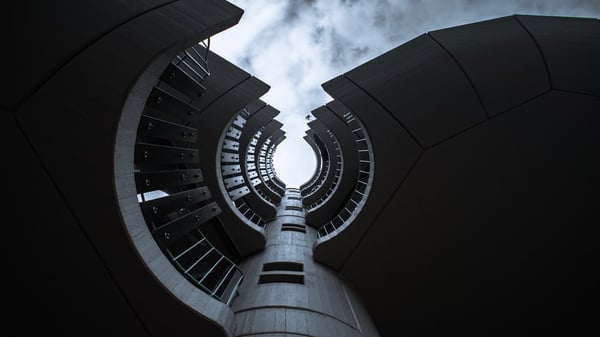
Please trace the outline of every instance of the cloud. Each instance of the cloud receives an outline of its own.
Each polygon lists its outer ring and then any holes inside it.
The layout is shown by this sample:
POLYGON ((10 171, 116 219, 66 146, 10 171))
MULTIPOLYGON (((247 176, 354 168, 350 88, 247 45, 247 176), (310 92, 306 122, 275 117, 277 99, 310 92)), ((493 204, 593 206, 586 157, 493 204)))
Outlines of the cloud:
POLYGON ((515 14, 552 15, 600 18, 600 1, 594 0, 414 0, 305 0, 292 1, 258 0, 229 0, 246 11, 239 24, 213 37, 210 46, 217 53, 270 85, 271 89, 262 99, 282 112, 277 118, 283 123, 287 138, 279 147, 275 157, 278 175, 290 186, 298 186, 312 175, 315 163, 312 151, 302 138, 306 129, 304 115, 332 99, 321 89, 321 84, 409 40, 429 31, 515 14), (290 150, 294 155, 283 153, 290 150))

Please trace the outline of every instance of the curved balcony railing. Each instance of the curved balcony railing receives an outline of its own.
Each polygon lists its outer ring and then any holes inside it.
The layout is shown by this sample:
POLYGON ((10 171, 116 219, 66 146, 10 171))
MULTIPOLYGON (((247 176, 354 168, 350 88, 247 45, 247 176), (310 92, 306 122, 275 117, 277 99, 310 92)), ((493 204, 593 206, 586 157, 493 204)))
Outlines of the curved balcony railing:
POLYGON ((344 113, 344 121, 351 129, 354 136, 356 148, 358 153, 359 166, 359 171, 358 178, 353 191, 347 198, 341 211, 324 225, 318 229, 317 234, 319 238, 324 237, 333 233, 340 228, 350 223, 363 206, 366 201, 372 182, 374 170, 374 161, 371 143, 365 130, 361 122, 349 111, 344 113))
POLYGON ((272 151, 269 155, 271 149, 272 139, 268 137, 264 142, 259 152, 258 159, 258 171, 265 187, 269 189, 270 192, 281 196, 282 191, 285 191, 285 187, 280 187, 274 179, 273 181, 274 173, 272 170, 272 151))
POLYGON ((248 177, 252 180, 252 184, 258 196, 262 198, 265 201, 271 204, 276 204, 262 189, 267 188, 264 184, 264 182, 259 175, 260 175, 259 170, 256 164, 256 159, 258 155, 256 147, 258 141, 262 134, 262 127, 261 130, 258 130, 251 139, 246 152, 246 165, 247 173, 248 177))
POLYGON ((286 187, 285 183, 282 182, 278 177, 275 168, 273 164, 273 157, 281 140, 278 140, 271 145, 268 149, 266 156, 267 172, 269 176, 271 182, 278 188, 285 191, 286 187))
MULTIPOLYGON (((250 114, 246 108, 243 108, 234 118, 228 130, 222 143, 221 152, 221 175, 227 194, 236 208, 243 218, 256 225, 261 227, 265 227, 266 221, 251 208, 245 200, 245 196, 251 193, 250 188, 245 179, 242 172, 240 156, 240 146, 239 142, 243 129, 250 114)), ((251 185, 255 185, 261 182, 254 179, 249 180, 251 185)))
POLYGON ((196 46, 186 49, 177 55, 172 62, 173 65, 177 67, 183 72, 201 88, 206 89, 203 84, 204 79, 210 75, 210 71, 208 61, 208 54, 210 46, 210 39, 202 41, 198 46, 196 46))
POLYGON ((325 169, 324 167, 322 155, 320 147, 316 144, 314 139, 308 133, 304 138, 307 143, 313 150, 316 156, 316 161, 317 161, 315 170, 313 174, 309 180, 303 184, 298 189, 303 196, 307 190, 316 183, 320 176, 322 171, 325 169))
POLYGON ((275 201, 270 198, 262 189, 263 187, 264 189, 263 185, 259 185, 254 187, 260 197, 271 204, 275 204, 275 201))
MULTIPOLYGON (((332 163, 335 165, 335 171, 333 172, 334 176, 329 188, 323 195, 323 196, 313 203, 305 207, 307 211, 317 207, 327 200, 334 192, 342 174, 343 162, 343 158, 340 146, 334 134, 329 130, 327 130, 328 136, 332 138, 332 142, 334 146, 335 150, 335 154, 333 157, 329 156, 330 162, 330 168, 332 163)), ((318 184, 317 188, 321 186, 318 184)))
POLYGON ((258 226, 263 227, 266 225, 266 221, 255 212, 254 211, 251 207, 247 205, 245 200, 241 199, 236 199, 234 203, 240 213, 247 219, 258 226))
POLYGON ((209 242, 199 229, 187 234, 184 240, 179 240, 177 245, 172 245, 168 250, 170 259, 177 265, 179 270, 184 270, 186 276, 207 293, 225 303, 230 305, 244 277, 243 273, 239 267, 232 261, 224 255, 209 242))
POLYGON ((328 176, 331 165, 330 157, 328 149, 318 135, 314 134, 313 135, 312 139, 320 152, 321 158, 320 163, 321 161, 321 170, 319 174, 315 175, 314 179, 311 183, 306 185, 301 191, 302 196, 305 197, 309 196, 319 188, 326 178, 328 176))
POLYGON ((203 181, 198 149, 198 129, 190 125, 192 116, 198 110, 188 103, 203 97, 205 89, 201 82, 210 74, 208 67, 208 43, 203 46, 196 45, 185 50, 175 57, 160 77, 160 81, 150 93, 139 123, 136 139, 134 159, 134 171, 139 204, 145 220, 156 242, 165 255, 178 271, 193 284, 211 296, 229 305, 235 296, 244 276, 236 263, 215 247, 214 243, 226 240, 210 231, 212 236, 206 237, 204 230, 215 224, 212 219, 222 211, 212 199, 210 191, 203 181))
POLYGON ((271 179, 270 175, 274 173, 266 171, 268 166, 272 167, 271 159, 267 157, 267 152, 272 141, 270 137, 264 140, 261 146, 260 141, 265 130, 265 125, 259 130, 258 130, 252 138, 248 147, 246 157, 248 175, 254 177, 260 181, 260 183, 255 184, 254 187, 258 195, 264 200, 273 205, 279 203, 275 199, 280 195, 271 179))

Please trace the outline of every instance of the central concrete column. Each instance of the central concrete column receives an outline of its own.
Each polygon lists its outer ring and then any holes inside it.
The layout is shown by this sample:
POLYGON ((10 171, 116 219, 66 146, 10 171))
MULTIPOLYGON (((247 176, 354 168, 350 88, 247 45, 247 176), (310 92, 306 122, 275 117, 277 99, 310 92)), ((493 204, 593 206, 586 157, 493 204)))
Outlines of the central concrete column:
POLYGON ((312 247, 317 238, 316 230, 305 225, 305 211, 302 205, 302 198, 298 189, 287 189, 277 210, 277 218, 266 226, 267 243, 264 250, 251 256, 241 263, 245 278, 239 290, 239 295, 233 303, 232 307, 235 313, 234 336, 280 336, 284 334, 292 336, 379 336, 367 312, 349 285, 345 284, 337 272, 314 261, 312 247))

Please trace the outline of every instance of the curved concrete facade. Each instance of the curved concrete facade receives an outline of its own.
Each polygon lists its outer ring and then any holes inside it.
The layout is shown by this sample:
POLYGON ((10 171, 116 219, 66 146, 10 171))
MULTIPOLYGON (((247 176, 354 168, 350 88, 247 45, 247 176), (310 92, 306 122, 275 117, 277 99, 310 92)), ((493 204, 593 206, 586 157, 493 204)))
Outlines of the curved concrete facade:
MULTIPOLYGON (((132 178, 132 172, 115 171, 114 164, 123 160, 131 162, 133 158, 115 157, 118 128, 123 112, 142 106, 163 69, 179 51, 237 23, 243 13, 241 9, 222 1, 144 1, 101 3, 83 1, 75 4, 63 2, 30 4, 14 14, 16 47, 20 52, 7 54, 15 59, 2 67, 17 80, 2 103, 14 139, 18 140, 15 149, 20 162, 18 176, 32 176, 27 184, 14 189, 17 201, 27 194, 41 199, 36 212, 24 208, 18 211, 23 217, 22 222, 30 225, 15 227, 14 237, 27 238, 29 249, 16 259, 11 258, 12 272, 19 276, 5 284, 5 289, 23 289, 7 296, 4 303, 12 303, 15 323, 27 316, 30 322, 17 328, 23 334, 55 333, 75 335, 182 336, 193 330, 205 331, 209 335, 228 335, 232 328, 233 314, 230 309, 209 297, 167 290, 153 267, 160 268, 160 258, 152 265, 146 265, 134 246, 123 221, 131 216, 125 199, 135 191, 115 191, 115 177, 119 188, 126 188, 128 184, 120 185, 122 176, 132 178), (214 310, 201 312, 209 303, 214 310), (41 259, 35 268, 29 263, 41 259)), ((17 248, 11 244, 6 256, 13 255, 17 248)), ((170 272, 171 281, 179 274, 170 272)))
POLYGON ((599 297, 590 267, 598 255, 597 236, 590 226, 598 220, 596 212, 599 161, 596 155, 600 139, 598 135, 600 99, 597 80, 590 80, 590 74, 600 75, 600 22, 595 19, 525 16, 517 15, 426 33, 324 84, 325 91, 359 117, 370 134, 376 161, 375 175, 368 202, 354 221, 341 232, 319 243, 313 252, 316 260, 332 266, 356 286, 382 335, 517 334, 563 331, 570 335, 579 324, 598 331, 590 325, 594 316, 593 302, 599 297))
POLYGON ((240 290, 240 296, 231 307, 235 313, 236 326, 235 335, 241 336, 252 335, 272 335, 285 334, 307 336, 379 336, 359 298, 335 271, 314 261, 312 254, 312 247, 316 239, 316 231, 304 222, 304 212, 295 209, 302 209, 299 191, 288 189, 278 209, 277 219, 266 226, 267 243, 264 252, 251 256, 240 265, 245 274, 245 281, 240 290))

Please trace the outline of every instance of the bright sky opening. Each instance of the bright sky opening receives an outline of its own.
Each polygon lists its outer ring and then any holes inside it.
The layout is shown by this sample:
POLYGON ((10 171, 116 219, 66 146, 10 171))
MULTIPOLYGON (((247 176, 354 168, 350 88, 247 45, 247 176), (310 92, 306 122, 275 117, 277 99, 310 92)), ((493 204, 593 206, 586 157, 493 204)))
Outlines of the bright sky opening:
POLYGON ((290 187, 297 187, 311 177, 316 163, 313 151, 302 137, 308 128, 304 116, 332 99, 321 89, 321 84, 385 52, 429 31, 516 14, 549 15, 599 18, 600 14, 600 0, 428 0, 424 1, 402 0, 320 0, 286 1, 264 0, 228 0, 245 11, 238 24, 212 37, 211 48, 218 54, 269 85, 271 89, 261 99, 281 112, 276 119, 283 123, 287 139, 278 147, 274 160, 277 175, 290 187))

